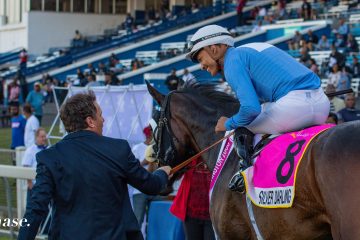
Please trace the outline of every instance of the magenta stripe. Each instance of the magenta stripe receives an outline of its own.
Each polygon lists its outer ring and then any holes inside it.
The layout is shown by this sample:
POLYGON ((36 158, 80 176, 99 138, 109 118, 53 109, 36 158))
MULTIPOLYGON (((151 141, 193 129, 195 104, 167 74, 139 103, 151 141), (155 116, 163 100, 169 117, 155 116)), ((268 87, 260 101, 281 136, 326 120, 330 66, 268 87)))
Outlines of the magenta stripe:
POLYGON ((210 185, 210 190, 211 192, 219 176, 221 171, 225 164, 230 154, 232 149, 233 141, 231 138, 227 138, 229 139, 226 139, 226 142, 223 148, 221 153, 218 158, 214 168, 210 185))

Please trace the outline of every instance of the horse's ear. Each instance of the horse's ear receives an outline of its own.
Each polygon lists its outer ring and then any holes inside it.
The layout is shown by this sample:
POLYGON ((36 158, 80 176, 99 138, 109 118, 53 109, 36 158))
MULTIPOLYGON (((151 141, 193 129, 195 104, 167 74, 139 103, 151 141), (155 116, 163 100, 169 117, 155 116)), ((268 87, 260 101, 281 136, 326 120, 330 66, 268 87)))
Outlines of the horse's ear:
POLYGON ((159 105, 161 106, 163 101, 165 97, 165 96, 158 91, 151 85, 149 81, 145 80, 145 82, 147 86, 148 90, 150 94, 159 105))

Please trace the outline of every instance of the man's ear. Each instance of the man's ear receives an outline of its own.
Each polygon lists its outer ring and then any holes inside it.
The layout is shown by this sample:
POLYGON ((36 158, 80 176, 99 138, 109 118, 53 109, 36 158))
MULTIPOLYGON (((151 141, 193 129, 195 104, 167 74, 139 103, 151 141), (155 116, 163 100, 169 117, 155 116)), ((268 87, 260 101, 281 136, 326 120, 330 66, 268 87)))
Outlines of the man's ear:
POLYGON ((95 126, 95 124, 93 118, 90 116, 88 116, 85 120, 87 124, 88 128, 94 128, 95 126))

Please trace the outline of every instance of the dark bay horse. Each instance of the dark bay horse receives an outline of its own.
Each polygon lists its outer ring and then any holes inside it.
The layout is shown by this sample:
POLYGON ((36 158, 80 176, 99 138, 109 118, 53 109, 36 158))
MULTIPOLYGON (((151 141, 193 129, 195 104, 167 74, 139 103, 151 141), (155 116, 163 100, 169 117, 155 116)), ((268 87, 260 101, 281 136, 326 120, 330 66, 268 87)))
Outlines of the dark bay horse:
MULTIPOLYGON (((308 148, 300 165, 297 176, 294 204, 292 208, 282 209, 266 209, 253 206, 254 213, 260 232, 265 239, 287 240, 294 239, 360 239, 360 121, 351 123, 343 124, 330 129, 317 137, 308 148)), ((162 131, 157 133, 158 156, 161 164, 168 164, 173 167, 191 156, 194 152, 198 152, 222 137, 224 134, 215 134, 214 130, 217 120, 220 116, 231 116, 239 109, 238 101, 230 96, 220 92, 215 91, 213 87, 208 87, 197 84, 190 84, 183 89, 172 92, 166 97, 148 84, 149 92, 161 106, 168 121, 162 123, 162 131)), ((238 168, 238 160, 233 150, 214 188, 211 201, 210 212, 215 231, 219 239, 256 239, 256 235, 250 221, 247 210, 245 195, 229 191, 227 187, 229 180, 238 168)), ((210 170, 213 170, 220 147, 219 145, 203 155, 203 158, 210 170)))

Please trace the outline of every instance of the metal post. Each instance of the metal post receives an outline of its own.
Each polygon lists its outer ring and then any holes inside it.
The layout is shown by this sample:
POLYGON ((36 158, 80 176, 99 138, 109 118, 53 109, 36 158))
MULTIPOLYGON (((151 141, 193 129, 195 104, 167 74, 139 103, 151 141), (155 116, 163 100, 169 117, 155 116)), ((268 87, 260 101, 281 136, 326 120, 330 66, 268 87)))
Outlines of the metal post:
MULTIPOLYGON (((28 186, 26 184, 26 180, 20 179, 16 179, 17 197, 17 216, 19 219, 22 218, 25 212, 26 204, 26 202, 27 188, 24 186, 28 186)), ((25 147, 17 147, 16 150, 16 164, 17 166, 21 166, 22 159, 25 151, 25 147)))
MULTIPOLYGON (((2 177, 5 188, 6 194, 7 205, 8 215, 9 220, 10 219, 14 219, 13 216, 12 210, 11 197, 11 192, 9 183, 7 178, 6 177, 2 177)), ((16 237, 14 231, 14 226, 12 224, 8 224, 10 225, 10 235, 11 239, 15 239, 16 237)))

